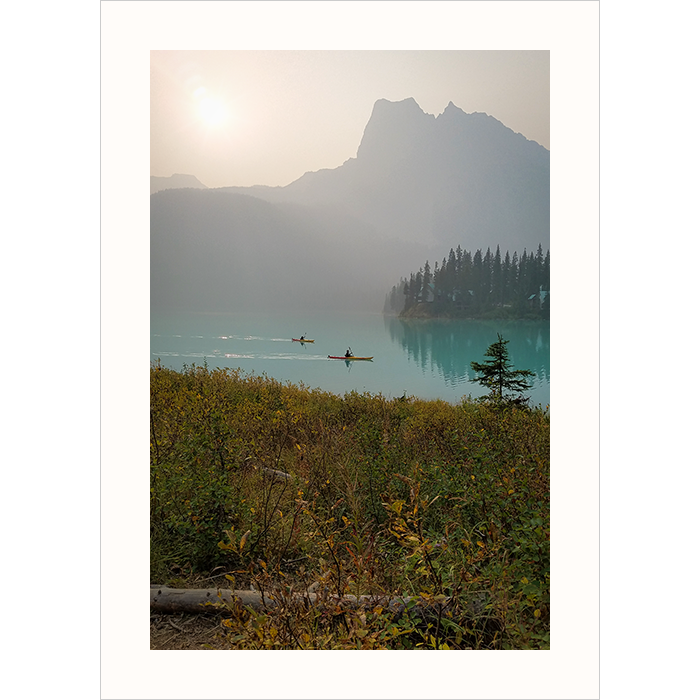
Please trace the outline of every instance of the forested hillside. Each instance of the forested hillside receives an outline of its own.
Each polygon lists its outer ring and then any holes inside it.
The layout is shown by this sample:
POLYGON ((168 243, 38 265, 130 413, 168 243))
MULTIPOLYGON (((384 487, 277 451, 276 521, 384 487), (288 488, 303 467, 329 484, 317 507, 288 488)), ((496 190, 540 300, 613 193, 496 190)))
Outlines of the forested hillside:
POLYGON ((449 257, 431 267, 429 261, 419 270, 400 280, 386 297, 384 312, 407 317, 478 317, 549 318, 550 292, 550 256, 549 249, 544 255, 541 244, 535 253, 524 250, 520 255, 506 251, 504 257, 498 245, 494 254, 489 247, 484 255, 480 249, 473 254, 458 247, 449 251, 449 257))

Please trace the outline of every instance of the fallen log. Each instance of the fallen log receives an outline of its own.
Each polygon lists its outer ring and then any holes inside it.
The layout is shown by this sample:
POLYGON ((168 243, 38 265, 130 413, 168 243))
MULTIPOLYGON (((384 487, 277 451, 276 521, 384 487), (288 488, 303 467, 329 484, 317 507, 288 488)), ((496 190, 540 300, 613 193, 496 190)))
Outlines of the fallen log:
MULTIPOLYGON (((184 612, 189 613, 215 613, 223 611, 221 604, 231 605, 236 598, 243 606, 255 609, 273 608, 279 605, 282 600, 267 594, 263 597, 259 592, 247 590, 234 590, 220 588, 198 589, 177 589, 164 586, 150 588, 150 606, 152 611, 164 613, 184 612)), ((400 614, 411 600, 416 599, 396 597, 390 599, 369 595, 320 596, 319 594, 307 592, 292 594, 292 602, 305 602, 313 606, 321 599, 347 608, 370 607, 379 605, 395 614, 400 614)), ((443 606, 449 604, 449 599, 445 599, 443 606)), ((422 601, 415 603, 419 606, 422 601)), ((437 605, 431 601, 432 606, 437 605)))
MULTIPOLYGON (((221 611, 221 603, 230 605, 235 597, 245 606, 251 606, 255 608, 263 607, 263 598, 258 592, 241 590, 233 592, 229 589, 219 589, 215 588, 203 589, 179 589, 167 587, 150 588, 151 600, 151 610, 159 612, 215 613, 221 611)), ((265 595, 265 604, 273 605, 274 601, 265 595)))

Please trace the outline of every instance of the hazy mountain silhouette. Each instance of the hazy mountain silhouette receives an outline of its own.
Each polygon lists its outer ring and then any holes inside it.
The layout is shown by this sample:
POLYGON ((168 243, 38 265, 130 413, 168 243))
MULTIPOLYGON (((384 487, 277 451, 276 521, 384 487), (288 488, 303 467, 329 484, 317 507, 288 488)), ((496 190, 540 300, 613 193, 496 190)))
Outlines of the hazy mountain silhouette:
POLYGON ((366 222, 386 237, 436 244, 447 251, 458 244, 469 250, 497 246, 512 250, 549 248, 549 150, 511 130, 494 118, 482 113, 467 114, 450 102, 444 112, 436 117, 424 113, 413 98, 398 102, 376 101, 356 156, 337 168, 310 172, 285 187, 224 188, 275 202, 292 202, 314 206, 334 207, 366 222))
POLYGON ((214 310, 289 308, 382 308, 384 295, 396 281, 428 261, 432 264, 446 257, 451 247, 511 250, 549 249, 549 151, 483 113, 466 114, 451 103, 438 117, 424 113, 412 98, 398 102, 377 100, 356 155, 337 168, 308 173, 285 187, 235 187, 207 189, 197 179, 150 178, 157 181, 170 181, 169 189, 151 195, 151 307, 214 310))
POLYGON ((154 310, 170 309, 220 311, 282 309, 366 309, 380 311, 388 288, 418 260, 425 260, 426 247, 408 246, 407 250, 377 239, 373 229, 362 222, 334 211, 287 203, 270 203, 254 197, 216 190, 181 189, 162 191, 151 196, 151 305, 154 310))

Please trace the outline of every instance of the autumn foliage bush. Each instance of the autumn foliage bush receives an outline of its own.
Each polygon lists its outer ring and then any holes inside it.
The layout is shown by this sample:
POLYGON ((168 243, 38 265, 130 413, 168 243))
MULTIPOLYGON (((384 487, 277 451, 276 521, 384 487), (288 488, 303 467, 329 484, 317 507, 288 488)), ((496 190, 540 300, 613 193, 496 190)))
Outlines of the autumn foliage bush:
POLYGON ((227 638, 232 648, 378 649, 427 648, 454 649, 549 649, 549 415, 547 410, 465 401, 457 405, 411 398, 390 400, 381 396, 351 392, 342 397, 233 370, 191 366, 175 372, 156 363, 151 368, 151 580, 167 584, 175 571, 197 572, 226 571, 231 586, 253 586, 278 602, 263 612, 231 604, 226 617, 227 638), (342 595, 371 595, 371 605, 344 606, 342 595), (389 603, 397 597, 406 602, 399 611, 389 603), (309 590, 318 597, 309 605, 309 590))

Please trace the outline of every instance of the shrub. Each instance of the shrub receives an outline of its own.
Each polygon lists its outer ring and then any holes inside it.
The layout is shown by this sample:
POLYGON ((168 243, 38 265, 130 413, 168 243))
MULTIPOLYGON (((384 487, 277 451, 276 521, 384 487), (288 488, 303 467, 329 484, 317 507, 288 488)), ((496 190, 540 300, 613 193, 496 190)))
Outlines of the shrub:
POLYGON ((231 605, 227 620, 229 641, 234 648, 549 648, 549 414, 541 409, 505 408, 467 400, 456 406, 441 401, 397 400, 353 392, 342 397, 231 370, 186 367, 179 373, 154 364, 151 371, 151 579, 163 582, 174 572, 203 576, 220 566, 238 581, 273 595, 285 603, 263 613, 231 605), (339 595, 373 595, 371 607, 347 608, 339 595), (298 600, 310 587, 323 594, 313 607, 302 605, 298 600), (399 612, 386 606, 397 597, 408 600, 399 612))

